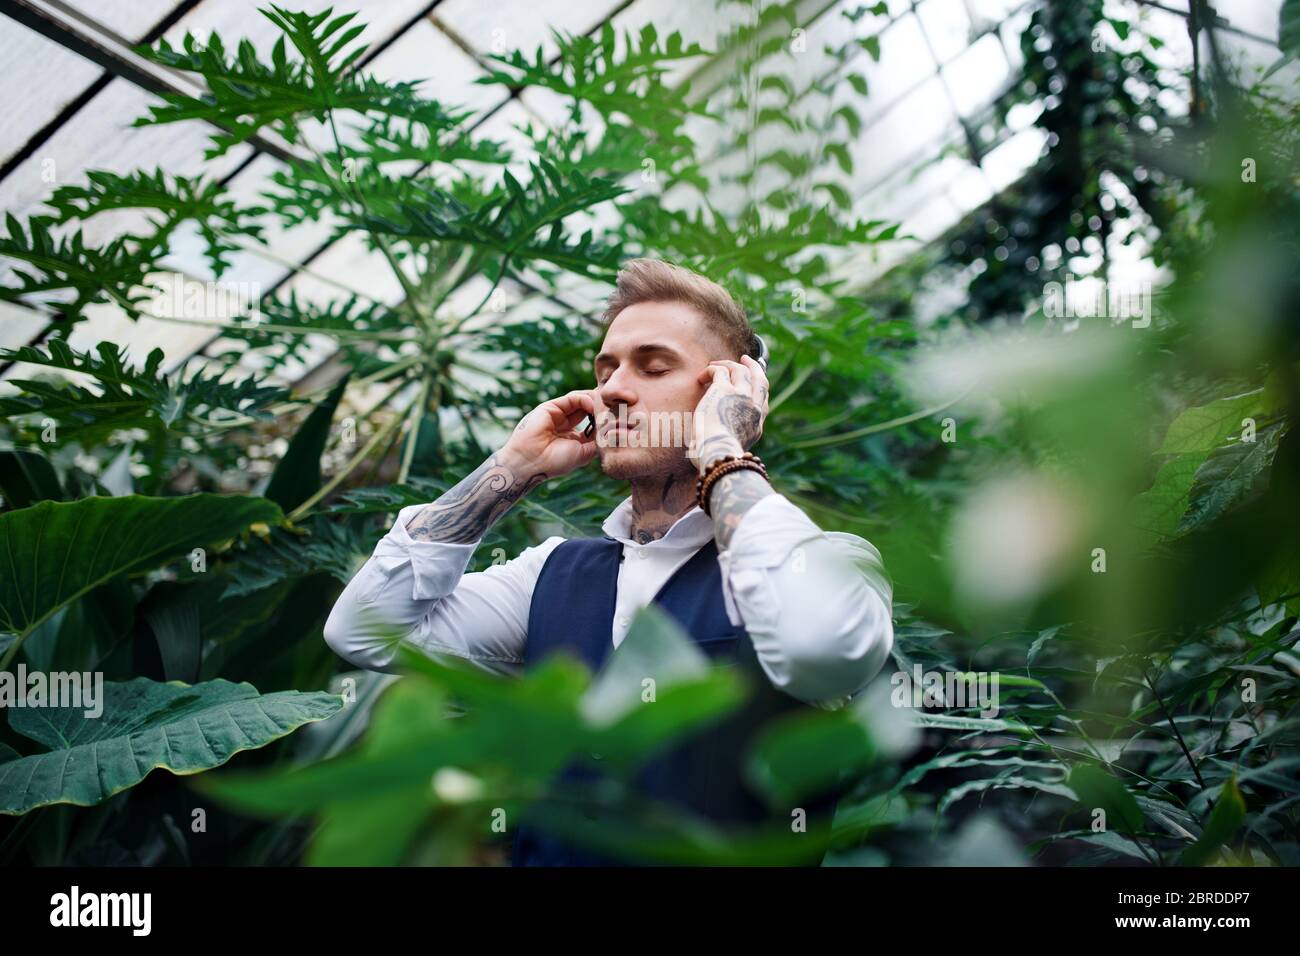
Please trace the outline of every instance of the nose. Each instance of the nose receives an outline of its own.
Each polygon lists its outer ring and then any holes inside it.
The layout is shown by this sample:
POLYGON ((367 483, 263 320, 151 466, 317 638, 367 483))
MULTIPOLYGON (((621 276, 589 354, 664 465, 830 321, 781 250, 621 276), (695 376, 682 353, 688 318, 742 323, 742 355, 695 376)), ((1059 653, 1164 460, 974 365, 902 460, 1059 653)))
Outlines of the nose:
POLYGON ((599 405, 615 414, 620 406, 627 405, 630 411, 637 401, 637 396, 630 383, 630 376, 624 368, 619 368, 612 372, 602 385, 598 386, 593 392, 599 405))

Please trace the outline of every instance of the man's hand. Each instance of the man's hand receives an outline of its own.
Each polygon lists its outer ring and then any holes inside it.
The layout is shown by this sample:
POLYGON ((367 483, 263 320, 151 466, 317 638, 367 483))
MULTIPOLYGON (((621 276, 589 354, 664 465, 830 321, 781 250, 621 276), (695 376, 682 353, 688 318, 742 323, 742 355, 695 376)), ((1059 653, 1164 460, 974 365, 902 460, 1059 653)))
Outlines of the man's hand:
POLYGON ((763 424, 769 409, 768 403, 769 383, 761 366, 750 356, 742 356, 740 362, 721 360, 710 362, 699 378, 700 384, 711 383, 698 404, 692 419, 693 444, 688 450, 688 456, 701 473, 716 459, 726 454, 738 454, 749 449, 761 437, 763 424))
POLYGON ((549 479, 565 475, 590 462, 597 452, 596 436, 584 436, 578 427, 588 415, 595 413, 595 401, 588 390, 576 390, 543 403, 523 417, 499 454, 500 459, 515 468, 549 479))
POLYGON ((594 407, 592 396, 587 391, 579 390, 541 404, 523 418, 506 444, 469 475, 408 521, 406 530, 414 540, 456 543, 475 543, 517 501, 547 479, 564 475, 591 460, 596 451, 596 440, 574 433, 574 428, 594 407))

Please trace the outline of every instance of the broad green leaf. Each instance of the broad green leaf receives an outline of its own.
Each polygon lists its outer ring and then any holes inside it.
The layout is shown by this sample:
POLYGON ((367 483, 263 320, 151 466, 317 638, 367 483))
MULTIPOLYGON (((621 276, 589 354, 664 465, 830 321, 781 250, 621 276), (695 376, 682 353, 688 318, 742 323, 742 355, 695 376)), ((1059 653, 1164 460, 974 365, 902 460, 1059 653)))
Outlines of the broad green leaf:
POLYGON ((708 659, 665 612, 652 604, 638 611, 623 642, 613 650, 600 674, 584 695, 581 706, 584 716, 596 726, 609 726, 642 705, 648 681, 656 695, 661 689, 703 678, 709 671, 708 659))
POLYGON ((835 711, 814 710, 808 713, 797 713, 774 722, 762 730, 750 757, 749 774, 772 797, 777 805, 790 805, 805 797, 825 792, 844 775, 866 767, 875 757, 876 749, 868 729, 854 708, 847 708, 835 711))
POLYGON ((1181 865, 1202 866, 1211 861, 1219 849, 1235 835, 1245 818, 1246 806, 1235 778, 1230 778, 1221 791, 1199 840, 1183 852, 1178 860, 1181 865))
POLYGON ((1193 487, 1189 490, 1187 510, 1178 527, 1179 534, 1191 531, 1217 520, 1231 507, 1250 493, 1259 484, 1257 480, 1270 461, 1276 449, 1277 430, 1271 430, 1253 443, 1237 443, 1213 453, 1197 473, 1193 487))
POLYGON ((250 523, 276 521, 281 517, 279 509, 266 499, 205 493, 173 498, 125 497, 93 497, 71 502, 45 502, 0 516, 0 629, 24 636, 59 609, 94 588, 118 576, 156 568, 199 547, 214 545, 241 533, 250 523))
POLYGON ((1140 547, 1150 547, 1163 539, 1174 535, 1188 506, 1190 493, 1197 471, 1205 461, 1208 453, 1177 454, 1161 467, 1151 488, 1136 497, 1133 502, 1131 519, 1140 547))
POLYGON ((341 708, 343 699, 333 694, 289 691, 260 695, 252 685, 218 680, 196 685, 154 682, 145 678, 103 683, 102 715, 87 717, 85 707, 19 707, 8 710, 12 729, 50 749, 45 753, 30 755, 0 763, 0 813, 21 814, 48 804, 94 805, 139 782, 152 770, 161 768, 177 774, 192 774, 218 766, 240 751, 262 747, 306 723, 326 719, 341 708))
POLYGON ((1241 433, 1244 419, 1258 417, 1268 409, 1265 390, 1259 389, 1250 392, 1186 409, 1171 423, 1162 444, 1156 453, 1161 455, 1211 451, 1223 444, 1232 435, 1241 433))
POLYGON ((1087 764, 1080 764, 1071 769, 1068 779, 1068 784, 1082 806, 1090 812, 1098 808, 1105 810, 1108 828, 1131 834, 1141 832, 1144 824, 1143 814, 1132 794, 1118 779, 1097 767, 1087 764))
POLYGON ((653 604, 638 611, 625 638, 610 656, 581 699, 580 712, 593 731, 592 744, 602 756, 618 762, 646 756, 658 746, 694 726, 726 714, 742 702, 746 693, 743 682, 732 669, 714 667, 670 616, 653 604))

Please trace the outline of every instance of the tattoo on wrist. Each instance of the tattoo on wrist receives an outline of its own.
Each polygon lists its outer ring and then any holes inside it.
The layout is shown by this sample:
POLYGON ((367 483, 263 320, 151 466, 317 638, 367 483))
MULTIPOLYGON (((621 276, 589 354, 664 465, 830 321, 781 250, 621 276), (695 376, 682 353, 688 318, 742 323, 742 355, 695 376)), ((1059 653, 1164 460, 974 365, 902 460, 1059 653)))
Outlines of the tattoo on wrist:
POLYGON ((770 484, 758 472, 748 469, 743 469, 723 475, 717 479, 709 490, 710 511, 714 521, 715 537, 719 550, 727 550, 736 530, 744 516, 758 501, 774 492, 770 484))
POLYGON ((547 478, 546 474, 518 472, 503 462, 501 454, 493 455, 468 476, 412 518, 407 527, 408 535, 417 540, 457 543, 472 543, 480 539, 486 532, 512 505, 547 478))
POLYGON ((697 454, 699 467, 701 473, 716 460, 725 455, 735 455, 741 453, 744 449, 733 435, 723 434, 707 438, 700 443, 697 454))

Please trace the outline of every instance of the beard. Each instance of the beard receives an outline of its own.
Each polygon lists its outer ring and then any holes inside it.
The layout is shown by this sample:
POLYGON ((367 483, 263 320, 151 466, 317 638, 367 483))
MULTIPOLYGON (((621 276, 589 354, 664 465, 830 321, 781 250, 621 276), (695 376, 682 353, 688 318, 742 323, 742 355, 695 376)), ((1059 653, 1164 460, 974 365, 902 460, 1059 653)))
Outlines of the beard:
POLYGON ((597 454, 603 472, 612 478, 626 480, 670 475, 683 470, 686 460, 685 448, 666 446, 651 447, 615 446, 599 447, 597 454))

